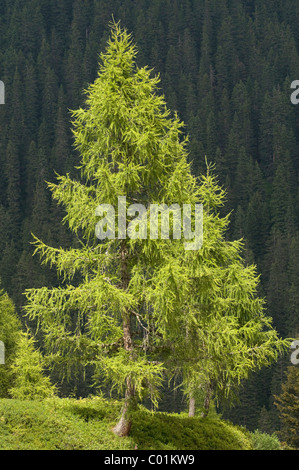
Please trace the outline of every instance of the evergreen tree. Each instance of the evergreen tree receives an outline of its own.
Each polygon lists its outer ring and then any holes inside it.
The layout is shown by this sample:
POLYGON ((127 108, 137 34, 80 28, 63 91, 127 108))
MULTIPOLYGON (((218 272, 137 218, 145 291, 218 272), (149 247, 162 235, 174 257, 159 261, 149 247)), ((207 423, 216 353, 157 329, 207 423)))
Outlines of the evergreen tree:
MULTIPOLYGON (((213 396, 219 401, 234 398, 241 381, 248 378, 252 373, 275 362, 288 343, 279 339, 271 324, 273 320, 265 314, 263 300, 258 297, 258 278, 253 265, 246 265, 242 259, 240 241, 226 242, 224 236, 228 222, 228 217, 222 219, 218 218, 218 235, 215 227, 210 232, 208 223, 205 218, 205 240, 202 253, 193 255, 195 259, 189 259, 186 264, 192 267, 192 283, 187 295, 185 310, 189 311, 185 318, 186 324, 181 326, 180 330, 185 332, 186 343, 182 338, 178 353, 182 355, 182 373, 186 375, 184 382, 188 395, 192 395, 197 386, 206 392, 205 406, 207 413, 210 401, 213 396), (217 238, 217 244, 213 242, 213 237, 217 238)), ((204 182, 204 186, 210 197, 208 213, 216 211, 217 215, 224 196, 209 174, 204 182)), ((169 304, 168 294, 173 290, 169 284, 163 287, 163 295, 169 304)), ((175 363, 179 361, 174 353, 175 363)))
POLYGON ((211 43, 213 35, 211 30, 212 26, 210 11, 208 2, 205 2, 204 23, 203 22, 201 41, 201 50, 199 68, 199 76, 201 77, 205 75, 205 74, 210 75, 210 69, 212 61, 212 56, 211 43))
POLYGON ((290 189, 291 172, 287 166, 280 163, 277 168, 273 182, 271 199, 270 203, 271 215, 272 229, 278 231, 282 234, 288 234, 293 235, 295 230, 295 215, 293 194, 290 189))
MULTIPOLYGON (((45 346, 58 361, 92 363, 97 374, 103 374, 116 386, 125 391, 125 401, 121 418, 115 429, 116 434, 127 435, 131 425, 130 415, 136 401, 148 393, 155 404, 165 368, 175 360, 184 377, 184 387, 190 390, 190 384, 202 382, 208 389, 207 402, 212 391, 218 396, 224 394, 254 367, 260 367, 274 359, 284 344, 270 327, 270 320, 262 316, 260 299, 255 298, 256 279, 253 267, 245 268, 239 260, 239 242, 225 244, 221 239, 227 220, 218 218, 217 209, 224 197, 210 175, 198 185, 190 172, 184 140, 180 141, 180 122, 177 117, 170 118, 163 97, 154 92, 159 79, 150 77, 148 68, 135 68, 135 48, 126 32, 115 25, 96 82, 89 87, 86 108, 74 111, 74 136, 81 158, 81 174, 83 182, 72 180, 69 175, 58 177, 58 184, 50 184, 53 196, 66 210, 65 220, 73 232, 83 239, 82 247, 67 250, 51 248, 36 238, 35 244, 44 261, 54 265, 65 281, 75 281, 75 274, 79 274, 78 282, 51 289, 27 289, 27 311, 31 319, 39 319, 45 335, 45 346), (199 247, 186 250, 173 224, 174 240, 147 239, 148 224, 142 226, 142 218, 129 223, 129 240, 119 224, 116 237, 114 222, 106 217, 99 222, 99 228, 109 237, 107 242, 95 243, 96 207, 101 203, 117 205, 119 195, 126 196, 126 202, 141 202, 149 208, 149 200, 169 204, 194 204, 201 201, 205 209, 205 245, 201 253, 199 247), (57 352, 57 340, 61 345, 57 352), (225 354, 219 358, 221 349, 225 354)), ((137 212, 142 213, 139 205, 135 206, 137 212)))
POLYGON ((25 170, 25 181, 23 184, 23 188, 26 200, 25 211, 25 215, 28 216, 32 209, 32 204, 34 196, 34 193, 31 189, 35 187, 37 179, 39 167, 39 154, 36 143, 35 141, 31 141, 29 145, 28 150, 24 156, 25 170))
POLYGON ((221 96, 220 107, 218 114, 218 120, 219 144, 220 148, 223 152, 227 145, 227 142, 232 122, 232 111, 230 105, 230 101, 227 89, 223 88, 221 96))
POLYGON ((9 398, 9 389, 13 381, 12 371, 11 370, 12 364, 17 353, 17 345, 21 331, 21 323, 16 313, 14 304, 7 294, 1 288, 0 295, 0 340, 4 345, 4 350, 5 364, 0 364, 0 398, 9 398))
POLYGON ((225 87, 230 92, 232 92, 233 87, 240 77, 238 66, 238 60, 232 34, 232 21, 230 15, 225 15, 218 32, 217 41, 218 45, 217 49, 215 66, 217 74, 217 84, 219 94, 225 87))
POLYGON ((254 253, 256 262, 260 265, 262 259, 266 252, 266 246, 270 224, 270 216, 267 204, 263 199, 259 191, 255 191, 251 197, 247 207, 246 215, 246 219, 243 226, 248 242, 248 246, 252 251, 254 253))
POLYGON ((43 112, 41 118, 44 127, 43 132, 47 134, 46 146, 42 146, 43 150, 49 153, 52 147, 54 139, 54 128, 53 123, 57 114, 58 90, 58 80, 56 75, 51 67, 47 65, 44 78, 42 96, 42 108, 43 112))
POLYGON ((238 204, 241 205, 244 210, 248 207, 249 200, 252 195, 253 169, 253 162, 251 157, 246 152, 245 148, 242 145, 239 150, 238 160, 236 170, 235 178, 234 182, 233 191, 236 197, 235 206, 238 204))
POLYGON ((26 116, 30 116, 30 119, 26 119, 26 127, 27 131, 26 136, 26 141, 27 145, 29 145, 33 135, 35 135, 38 127, 39 109, 38 97, 37 80, 37 76, 35 63, 31 55, 26 64, 24 84, 24 111, 26 116))
POLYGON ((49 377, 44 374, 43 360, 40 352, 35 347, 35 342, 28 332, 22 332, 17 344, 15 359, 11 365, 11 371, 14 378, 14 386, 9 389, 9 393, 12 398, 22 400, 31 400, 42 399, 52 397, 55 395, 55 387, 51 383, 49 377))
POLYGON ((287 269, 288 277, 287 313, 286 328, 290 336, 297 338, 299 333, 298 302, 299 304, 299 269, 298 271, 299 262, 298 258, 299 252, 299 237, 297 232, 296 234, 291 240, 289 248, 289 261, 287 269))
POLYGON ((288 274, 287 270, 288 264, 288 241, 279 231, 274 231, 272 235, 271 254, 270 258, 271 262, 269 269, 269 278, 267 284, 267 291, 268 307, 274 320, 276 327, 281 334, 287 334, 286 323, 287 323, 286 310, 288 298, 288 274))
POLYGON ((23 67, 23 62, 24 58, 20 52, 18 57, 12 85, 11 96, 8 97, 11 104, 9 117, 8 136, 8 140, 16 143, 17 151, 21 148, 24 142, 25 117, 24 114, 24 94, 23 83, 21 77, 21 71, 23 67))
POLYGON ((44 35, 44 23, 43 18, 40 11, 40 1, 32 0, 25 5, 24 5, 21 13, 22 17, 22 28, 19 29, 18 32, 20 36, 20 40, 22 51, 26 54, 30 53, 36 56, 38 49, 38 45, 41 39, 44 35))
POLYGON ((21 172, 19 156, 17 148, 14 142, 9 141, 6 152, 6 164, 7 186, 7 204, 8 228, 11 239, 17 244, 20 233, 21 209, 22 211, 21 202, 22 199, 21 194, 21 172))
POLYGON ((284 442, 293 449, 297 450, 299 446, 298 426, 299 414, 298 389, 299 385, 299 369, 295 366, 288 366, 286 373, 286 381, 282 386, 282 390, 281 394, 275 397, 275 403, 278 409, 281 423, 281 428, 279 435, 284 442))
POLYGON ((64 91, 62 87, 60 87, 58 98, 58 110, 57 110, 55 126, 54 144, 52 152, 52 157, 51 159, 56 172, 71 171, 73 166, 70 161, 73 155, 70 151, 70 138, 68 130, 67 122, 66 107, 64 91))
POLYGON ((2 282, 3 287, 8 294, 13 298, 13 294, 12 290, 11 279, 15 272, 17 263, 18 262, 19 252, 14 241, 9 238, 2 253, 0 269, 0 274, 2 282))
POLYGON ((79 284, 50 290, 46 288, 27 290, 28 304, 26 308, 30 318, 40 318, 45 335, 45 346, 53 353, 58 338, 62 339, 61 348, 53 357, 60 361, 95 365, 97 378, 100 374, 108 377, 121 390, 125 390, 126 397, 122 416, 115 432, 122 435, 129 433, 130 423, 128 415, 136 399, 142 397, 146 390, 151 396, 153 401, 157 402, 157 388, 162 379, 163 363, 154 361, 155 344, 159 339, 145 323, 159 322, 158 312, 152 317, 146 284, 155 266, 166 261, 172 252, 172 242, 151 240, 143 243, 135 239, 110 240, 106 243, 97 243, 94 232, 97 221, 95 210, 100 203, 117 203, 117 195, 126 195, 128 203, 136 201, 146 204, 151 201, 186 203, 196 202, 195 180, 190 174, 186 156, 185 143, 179 141, 181 122, 175 117, 171 119, 162 97, 153 93, 159 80, 150 77, 150 72, 145 68, 135 68, 135 49, 128 34, 115 27, 96 82, 89 87, 86 110, 80 109, 74 113, 74 133, 77 147, 81 155, 81 172, 86 184, 71 180, 69 176, 59 177, 58 184, 50 184, 54 198, 66 207, 66 219, 71 229, 85 241, 82 247, 68 250, 49 248, 36 238, 36 249, 67 278, 71 280, 77 271, 82 280, 79 284), (57 316, 56 311, 58 304, 62 316, 57 316))

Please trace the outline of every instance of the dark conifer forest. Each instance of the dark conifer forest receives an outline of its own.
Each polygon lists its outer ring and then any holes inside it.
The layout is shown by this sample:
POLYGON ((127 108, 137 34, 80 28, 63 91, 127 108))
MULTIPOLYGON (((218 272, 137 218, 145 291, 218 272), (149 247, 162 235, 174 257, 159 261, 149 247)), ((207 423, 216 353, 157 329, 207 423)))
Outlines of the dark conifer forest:
MULTIPOLYGON (((62 222, 63 209, 54 202, 45 181, 54 182, 57 174, 72 174, 80 160, 72 142, 71 111, 83 105, 84 91, 96 78, 100 53, 104 50, 109 34, 109 24, 113 18, 131 33, 138 48, 137 64, 141 67, 147 65, 160 75, 160 87, 169 109, 177 112, 189 137, 189 155, 194 175, 206 172, 206 160, 214 164, 219 183, 227 191, 222 215, 230 214, 228 240, 244 238, 245 246, 244 257, 248 264, 255 264, 260 277, 260 296, 266 299, 267 310, 280 336, 296 338, 299 333, 299 191, 298 181, 299 161, 299 107, 291 102, 291 83, 299 78, 299 3, 293 0, 123 0, 2 0, 0 4, 0 79, 5 85, 5 105, 0 106, 0 268, 1 287, 11 296, 23 326, 27 321, 24 315, 24 291, 28 288, 57 285, 57 272, 41 265, 39 257, 33 256, 32 233, 51 246, 73 247, 77 242, 62 222)), ((239 402, 233 408, 220 410, 224 417, 251 430, 258 429, 271 433, 280 426, 274 396, 281 393, 290 359, 287 354, 276 363, 252 375, 239 391, 239 402)), ((79 375, 61 387, 62 395, 88 396, 90 391, 88 378, 79 375)), ((185 407, 179 394, 167 389, 161 406, 169 411, 185 407)))

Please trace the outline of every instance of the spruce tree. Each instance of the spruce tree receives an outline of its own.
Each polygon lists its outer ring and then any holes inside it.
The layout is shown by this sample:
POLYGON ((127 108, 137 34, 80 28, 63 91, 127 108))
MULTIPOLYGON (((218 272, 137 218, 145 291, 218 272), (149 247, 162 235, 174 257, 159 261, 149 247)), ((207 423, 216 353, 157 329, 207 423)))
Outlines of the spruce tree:
POLYGON ((298 311, 297 307, 299 303, 299 234, 296 232, 296 236, 292 237, 289 248, 289 261, 287 270, 288 272, 288 292, 287 315, 287 328, 288 334, 292 337, 297 337, 299 332, 298 311))
POLYGON ((7 146, 6 153, 6 169, 5 167, 7 178, 7 210, 9 229, 10 236, 13 241, 17 242, 19 238, 20 226, 20 218, 22 206, 21 205, 21 180, 20 159, 16 143, 9 141, 7 146))
POLYGON ((295 450, 299 450, 299 436, 298 432, 299 416, 299 402, 298 398, 299 388, 299 371, 298 366, 293 365, 288 367, 286 371, 286 380, 282 387, 281 395, 275 396, 275 404, 279 412, 279 416, 281 424, 281 428, 279 435, 282 441, 295 450))

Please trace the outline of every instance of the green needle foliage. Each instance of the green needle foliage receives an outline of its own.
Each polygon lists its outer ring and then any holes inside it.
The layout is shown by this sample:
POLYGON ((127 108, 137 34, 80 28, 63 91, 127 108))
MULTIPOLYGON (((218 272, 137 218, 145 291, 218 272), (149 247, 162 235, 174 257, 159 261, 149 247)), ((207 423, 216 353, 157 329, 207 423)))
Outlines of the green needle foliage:
POLYGON ((279 433, 279 436, 283 442, 287 444, 291 449, 298 450, 299 446, 298 426, 299 418, 298 393, 299 385, 299 372, 297 364, 287 367, 286 375, 286 379, 282 386, 280 395, 274 395, 275 401, 275 405, 279 412, 279 417, 281 425, 279 433))
POLYGON ((54 397, 57 389, 52 385, 49 377, 44 374, 43 367, 43 358, 41 352, 35 348, 35 342, 28 332, 22 332, 18 341, 17 348, 17 354, 11 367, 12 374, 15 378, 13 387, 9 391, 12 398, 22 400, 40 400, 47 398, 54 397))
POLYGON ((16 313, 14 304, 8 295, 4 290, 0 289, 0 341, 3 342, 5 350, 5 364, 0 364, 0 398, 5 398, 9 397, 9 389, 11 386, 13 379, 11 368, 13 362, 17 353, 17 346, 21 332, 21 323, 16 313))
POLYGON ((272 325, 272 319, 265 313, 265 301, 258 296, 259 278, 253 265, 246 266, 242 258, 243 244, 241 239, 231 242, 224 240, 229 221, 228 217, 220 218, 219 213, 225 195, 208 165, 207 175, 201 177, 199 183, 204 212, 204 241, 202 249, 197 251, 187 251, 182 255, 170 260, 168 265, 161 266, 154 274, 153 291, 153 303, 156 310, 161 312, 158 327, 171 346, 167 364, 170 377, 178 380, 190 402, 189 414, 193 416, 196 396, 204 394, 204 402, 200 404, 204 414, 207 414, 212 398, 228 404, 237 398, 237 392, 241 382, 249 377, 251 373, 276 362, 278 358, 290 345, 290 339, 281 339, 272 325))
MULTIPOLYGON (((226 243, 223 236, 229 219, 219 217, 218 208, 223 202, 224 195, 210 174, 198 181, 191 173, 188 161, 187 140, 182 134, 183 123, 167 109, 164 99, 158 89, 159 77, 152 77, 149 68, 138 68, 135 61, 137 51, 129 34, 114 23, 106 52, 102 54, 97 80, 87 88, 85 106, 73 112, 73 131, 76 148, 81 156, 80 181, 72 179, 69 174, 59 176, 56 184, 49 184, 53 197, 66 211, 64 221, 80 240, 79 248, 66 249, 49 247, 36 237, 34 242, 43 262, 55 267, 61 278, 61 287, 26 290, 28 317, 36 321, 44 337, 44 346, 50 363, 65 367, 68 375, 77 364, 93 366, 95 379, 100 383, 107 379, 125 398, 123 412, 115 431, 119 435, 128 434, 131 424, 130 415, 137 401, 149 395, 156 406, 165 370, 183 375, 185 390, 218 381, 221 388, 243 375, 242 369, 249 370, 272 359, 282 346, 273 330, 263 336, 262 329, 270 326, 261 314, 261 300, 255 299, 256 277, 253 268, 244 268, 240 258, 241 242, 226 243), (149 210, 149 204, 202 204, 204 208, 204 246, 198 251, 186 250, 184 237, 177 239, 122 237, 120 226, 116 227, 115 238, 99 241, 94 234, 99 218, 95 209, 101 204, 109 204, 117 208, 119 196, 125 196, 127 208, 132 204, 142 204, 149 210)), ((127 212, 126 224, 133 223, 127 212)))
POLYGON ((147 206, 151 203, 177 204, 194 203, 198 200, 198 190, 187 161, 186 139, 180 140, 182 124, 177 116, 171 117, 162 96, 157 93, 158 77, 151 78, 148 68, 139 69, 135 63, 136 49, 127 33, 114 24, 106 53, 101 56, 102 62, 97 80, 87 90, 86 107, 73 112, 73 130, 76 147, 81 156, 81 181, 72 180, 68 175, 58 177, 58 184, 49 184, 55 200, 66 208, 65 220, 81 241, 80 248, 67 251, 46 246, 40 239, 35 239, 36 251, 40 253, 44 262, 56 267, 63 280, 61 287, 52 289, 44 288, 27 290, 27 313, 31 319, 36 319, 45 337, 45 347, 54 363, 67 366, 69 372, 75 364, 94 365, 96 379, 109 379, 120 393, 126 391, 129 404, 149 393, 153 402, 157 403, 159 387, 163 379, 164 364, 155 357, 155 350, 161 341, 155 324, 161 315, 153 311, 148 294, 152 276, 157 267, 173 257, 172 240, 115 239, 99 242, 95 236, 95 228, 98 221, 96 210, 98 205, 108 203, 116 207, 119 196, 127 196, 127 206, 136 202, 147 206))

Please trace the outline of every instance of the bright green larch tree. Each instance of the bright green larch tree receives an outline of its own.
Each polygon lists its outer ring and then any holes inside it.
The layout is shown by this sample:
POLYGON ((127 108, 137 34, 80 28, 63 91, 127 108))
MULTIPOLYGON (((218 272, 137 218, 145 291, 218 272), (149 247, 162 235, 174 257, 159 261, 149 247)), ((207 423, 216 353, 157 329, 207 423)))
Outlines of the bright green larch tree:
POLYGON ((16 355, 18 341, 21 334, 21 323, 17 315, 14 304, 8 295, 4 290, 0 289, 0 328, 1 354, 2 363, 0 365, 0 398, 9 398, 9 389, 13 381, 13 377, 11 369, 12 364, 16 355))
POLYGON ((39 400, 47 398, 54 397, 56 393, 56 387, 52 384, 50 379, 46 374, 44 370, 45 368, 42 354, 36 347, 35 341, 28 331, 25 331, 20 334, 17 345, 15 358, 11 366, 11 374, 14 379, 13 386, 9 388, 9 393, 12 398, 22 400, 39 400))
POLYGON ((259 280, 255 265, 247 265, 243 258, 243 240, 227 241, 225 235, 229 222, 229 216, 221 217, 219 213, 225 199, 225 193, 218 183, 212 167, 208 165, 207 174, 201 176, 199 181, 200 193, 199 199, 204 205, 204 234, 203 247, 199 250, 187 251, 157 268, 151 286, 154 309, 163 311, 158 328, 171 350, 166 362, 170 377, 176 379, 189 400, 189 415, 193 416, 195 412, 195 396, 203 396, 204 400, 199 406, 206 416, 212 399, 216 399, 218 403, 231 402, 236 398, 240 384, 253 373, 276 362, 278 358, 290 345, 290 339, 281 339, 272 325, 272 318, 266 314, 264 299, 258 296, 259 280))
MULTIPOLYGON (((71 371, 75 364, 93 365, 95 378, 100 382, 105 379, 125 397, 121 417, 114 430, 118 435, 128 435, 131 424, 131 413, 138 401, 149 395, 154 404, 158 404, 159 390, 167 368, 179 370, 183 374, 185 388, 189 388, 194 376, 202 378, 202 383, 207 384, 218 354, 215 342, 219 329, 226 327, 227 349, 237 340, 235 331, 241 326, 228 313, 238 314, 238 308, 246 312, 246 295, 236 291, 233 300, 229 287, 234 271, 229 268, 232 261, 238 258, 239 242, 225 243, 222 231, 226 223, 213 208, 219 200, 217 189, 206 181, 200 181, 192 175, 188 162, 187 141, 182 132, 183 123, 167 109, 164 98, 158 90, 159 77, 153 77, 147 68, 138 68, 135 61, 136 49, 129 34, 114 23, 106 52, 101 55, 98 78, 87 88, 85 106, 73 112, 73 130, 75 146, 81 157, 80 178, 72 179, 69 175, 59 176, 56 184, 49 184, 53 197, 65 210, 64 221, 78 238, 78 246, 70 249, 49 247, 35 237, 36 250, 44 262, 56 268, 62 280, 59 287, 26 290, 28 317, 37 323, 44 338, 44 347, 50 362, 71 371), (163 236, 151 219, 152 204, 173 208, 169 236, 163 236), (194 209, 178 227, 174 212, 187 206, 194 209), (196 237, 202 227, 195 209, 203 207, 204 245, 196 237), (190 375, 186 364, 193 362, 194 374, 190 375), (227 323, 223 317, 226 313, 229 318, 227 323), (238 307, 238 299, 244 307, 238 307)), ((233 361, 225 361, 228 372, 234 365, 233 361)), ((224 373, 218 372, 216 380, 224 373)), ((270 349, 276 345, 273 339, 270 349)))
POLYGON ((128 434, 130 427, 129 413, 136 401, 148 393, 157 404, 159 386, 163 381, 164 364, 157 358, 164 340, 156 326, 163 314, 163 308, 154 312, 149 294, 152 276, 158 266, 163 265, 185 249, 181 239, 150 237, 143 239, 134 236, 133 214, 128 211, 133 204, 142 204, 148 211, 150 204, 177 204, 180 208, 185 204, 195 205, 198 201, 199 190, 187 162, 186 140, 182 135, 182 124, 176 115, 172 116, 157 88, 160 78, 151 76, 151 71, 146 68, 138 68, 135 63, 136 49, 127 33, 114 24, 106 52, 102 54, 98 77, 88 88, 85 106, 73 112, 73 130, 76 148, 81 156, 81 180, 72 180, 69 175, 59 176, 57 184, 49 184, 54 199, 66 209, 65 221, 80 241, 79 247, 68 250, 46 246, 40 239, 35 239, 36 249, 45 263, 55 266, 61 277, 61 286, 53 289, 43 288, 26 290, 28 318, 36 321, 44 336, 44 345, 53 362, 71 369, 74 364, 94 365, 96 378, 111 380, 117 391, 126 393, 122 416, 114 431, 119 434, 128 434), (115 226, 115 236, 102 240, 96 233, 97 226, 111 235, 112 226, 103 223, 97 208, 106 204, 119 209, 119 197, 127 198, 121 200, 127 215, 125 222, 115 226), (126 226, 130 231, 130 238, 126 233, 126 226))

